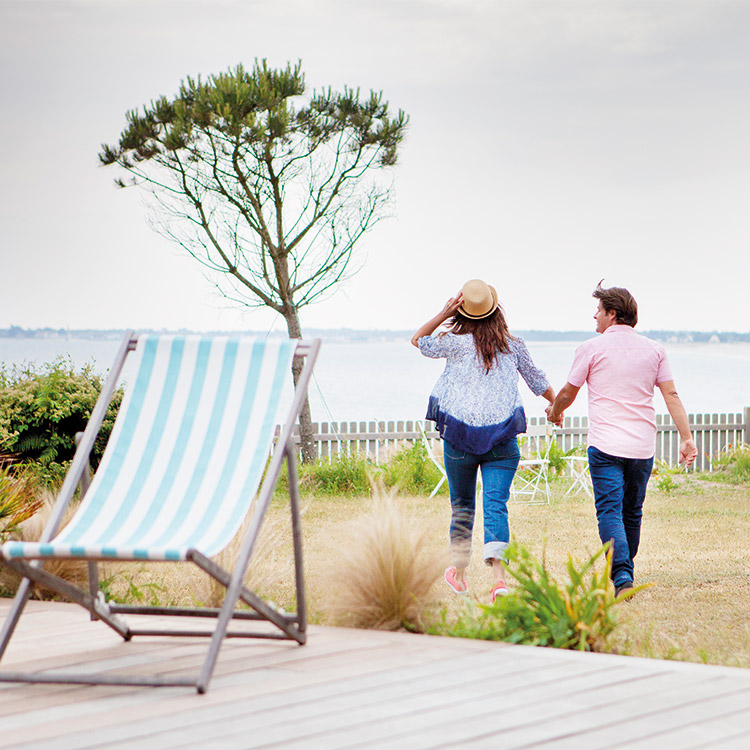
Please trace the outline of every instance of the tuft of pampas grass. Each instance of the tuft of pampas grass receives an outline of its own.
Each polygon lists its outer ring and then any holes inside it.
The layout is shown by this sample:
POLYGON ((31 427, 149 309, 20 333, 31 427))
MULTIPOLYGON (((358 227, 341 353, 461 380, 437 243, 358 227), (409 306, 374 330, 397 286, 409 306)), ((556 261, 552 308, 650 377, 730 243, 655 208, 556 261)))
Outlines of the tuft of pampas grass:
POLYGON ((336 624, 361 628, 396 630, 401 628, 420 631, 424 629, 425 617, 432 603, 430 597, 434 585, 441 577, 445 563, 444 553, 429 550, 427 542, 431 529, 421 530, 400 509, 394 500, 395 490, 387 493, 382 486, 373 486, 373 503, 370 512, 350 524, 348 542, 342 551, 340 567, 331 573, 330 602, 326 607, 336 624))
MULTIPOLYGON (((39 540, 51 514, 56 498, 49 490, 41 489, 39 493, 39 508, 36 513, 19 524, 9 538, 15 541, 34 542, 39 540)), ((66 558, 49 558, 44 560, 43 567, 48 572, 78 586, 84 586, 89 578, 86 561, 66 558)), ((8 590, 16 590, 21 577, 13 571, 3 566, 0 570, 0 588, 8 590)), ((35 598, 47 598, 58 596, 58 594, 39 584, 35 584, 35 598)), ((75 512, 75 508, 69 505, 60 526, 60 531, 69 522, 75 512)))
MULTIPOLYGON (((280 582, 290 580, 291 542, 291 519, 273 519, 265 517, 243 581, 246 587, 260 595, 273 590, 278 591, 280 582)), ((234 571, 252 516, 251 511, 236 535, 222 551, 212 558, 214 562, 230 573, 234 571)), ((223 604, 227 589, 209 575, 205 580, 205 587, 201 592, 201 599, 208 607, 219 607, 223 604)), ((307 507, 302 507, 300 512, 303 517, 307 507)))

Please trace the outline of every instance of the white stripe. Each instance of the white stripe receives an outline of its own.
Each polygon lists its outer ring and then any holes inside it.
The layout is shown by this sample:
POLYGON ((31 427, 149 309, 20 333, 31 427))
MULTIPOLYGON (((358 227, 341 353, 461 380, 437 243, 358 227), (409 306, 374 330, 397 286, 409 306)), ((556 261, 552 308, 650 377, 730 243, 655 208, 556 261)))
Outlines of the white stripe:
MULTIPOLYGON (((263 463, 270 447, 269 441, 265 439, 263 445, 259 447, 260 429, 271 405, 270 400, 274 378, 278 363, 280 346, 274 341, 264 358, 259 381, 258 390, 250 417, 249 424, 254 427, 245 431, 240 455, 244 460, 240 460, 227 493, 227 502, 221 505, 222 513, 217 513, 212 523, 207 524, 200 540, 195 546, 199 549, 205 549, 207 554, 213 554, 227 545, 241 524, 243 517, 236 523, 228 538, 219 535, 238 503, 244 501, 248 506, 252 498, 241 498, 240 493, 245 483, 256 452, 262 449, 264 453, 263 463)), ((274 417, 274 426, 277 421, 274 417)))

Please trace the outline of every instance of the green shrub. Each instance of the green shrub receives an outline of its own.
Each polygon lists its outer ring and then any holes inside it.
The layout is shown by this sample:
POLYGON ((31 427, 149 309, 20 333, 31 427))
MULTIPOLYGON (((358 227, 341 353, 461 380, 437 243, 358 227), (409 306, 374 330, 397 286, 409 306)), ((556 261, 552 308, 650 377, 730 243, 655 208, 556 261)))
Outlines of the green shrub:
POLYGON ((734 484, 740 484, 750 481, 750 445, 742 445, 734 447, 730 446, 717 457, 714 462, 715 475, 719 480, 734 484))
MULTIPOLYGON (((440 471, 430 459, 424 444, 419 442, 403 448, 393 455, 387 463, 380 468, 379 477, 387 488, 394 488, 403 493, 413 495, 429 495, 440 481, 442 476, 440 471)), ((442 494, 448 494, 448 485, 445 481, 438 492, 442 494)))
POLYGON ((567 569, 568 579, 560 583, 547 569, 545 562, 536 558, 523 546, 514 542, 507 549, 508 573, 517 583, 507 596, 499 598, 493 606, 468 604, 455 623, 447 623, 445 612, 442 620, 430 631, 445 635, 512 642, 511 643, 579 650, 604 650, 607 637, 616 626, 614 605, 644 587, 637 587, 616 599, 609 578, 611 559, 606 545, 581 565, 569 555, 567 569))
MULTIPOLYGON (((47 486, 55 485, 62 480, 75 451, 75 433, 84 430, 102 387, 102 380, 88 364, 77 373, 72 361, 60 358, 38 370, 33 366, 0 370, 0 450, 11 454, 37 476, 47 486)), ((97 466, 111 432, 122 397, 122 390, 118 390, 109 407, 91 456, 92 466, 97 466)))
POLYGON ((339 454, 330 461, 324 459, 320 459, 312 463, 300 465, 300 490, 325 495, 366 495, 370 493, 371 483, 371 477, 377 469, 368 459, 357 453, 350 454, 339 454))

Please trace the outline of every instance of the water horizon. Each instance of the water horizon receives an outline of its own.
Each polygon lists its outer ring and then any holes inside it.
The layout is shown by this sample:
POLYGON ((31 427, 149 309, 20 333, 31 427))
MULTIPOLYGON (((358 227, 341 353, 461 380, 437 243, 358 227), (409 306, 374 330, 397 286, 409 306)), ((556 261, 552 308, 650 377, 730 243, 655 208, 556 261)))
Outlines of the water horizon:
MULTIPOLYGON (((443 369, 444 361, 424 358, 405 336, 401 339, 367 340, 324 338, 319 359, 310 388, 310 399, 313 418, 316 422, 403 421, 424 419, 429 393, 443 369)), ((673 341, 664 343, 680 396, 689 414, 738 413, 750 404, 750 343, 710 343, 673 341)), ((69 359, 77 369, 88 363, 98 374, 104 374, 111 366, 121 338, 96 340, 75 338, 0 338, 0 362, 6 370, 32 364, 37 370, 59 357, 69 359)), ((578 340, 536 341, 527 339, 527 346, 536 364, 544 371, 557 391, 565 382, 578 340)), ((531 393, 520 378, 519 386, 528 416, 543 416, 545 402, 531 393)), ((584 387, 576 402, 566 412, 567 416, 586 416, 587 401, 584 387)), ((667 413, 661 395, 657 392, 654 401, 657 414, 667 413)), ((127 383, 127 365, 122 377, 127 383)))

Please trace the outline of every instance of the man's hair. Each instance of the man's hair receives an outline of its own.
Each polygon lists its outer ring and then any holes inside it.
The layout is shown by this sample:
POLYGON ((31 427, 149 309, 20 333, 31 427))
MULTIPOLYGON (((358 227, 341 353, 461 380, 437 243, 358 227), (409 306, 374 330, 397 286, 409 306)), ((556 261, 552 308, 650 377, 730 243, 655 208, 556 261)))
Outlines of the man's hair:
POLYGON ((616 323, 635 327, 638 321, 638 309, 636 301, 627 289, 617 287, 603 288, 600 281, 592 296, 600 301, 603 309, 607 312, 614 311, 616 315, 616 323))

